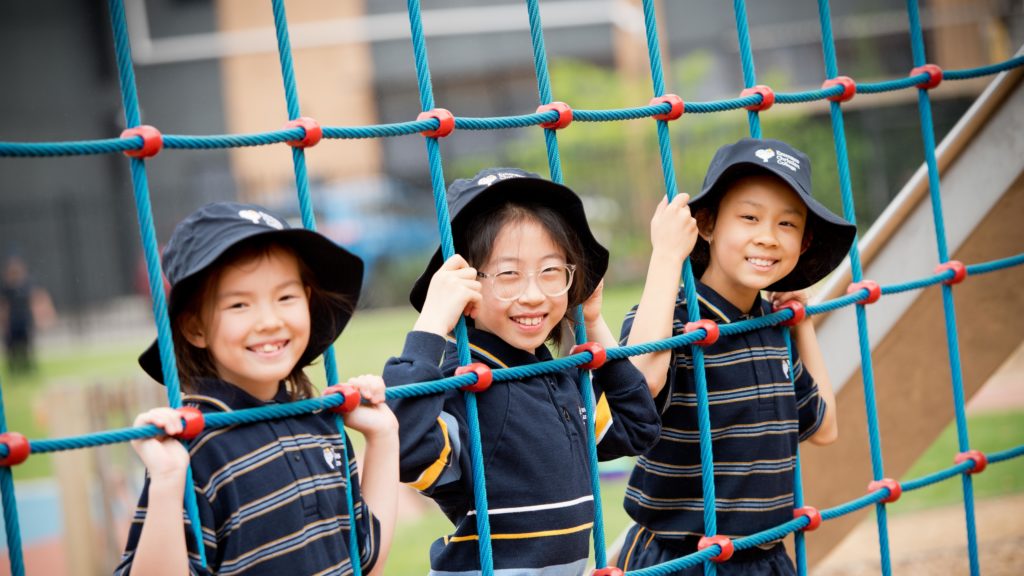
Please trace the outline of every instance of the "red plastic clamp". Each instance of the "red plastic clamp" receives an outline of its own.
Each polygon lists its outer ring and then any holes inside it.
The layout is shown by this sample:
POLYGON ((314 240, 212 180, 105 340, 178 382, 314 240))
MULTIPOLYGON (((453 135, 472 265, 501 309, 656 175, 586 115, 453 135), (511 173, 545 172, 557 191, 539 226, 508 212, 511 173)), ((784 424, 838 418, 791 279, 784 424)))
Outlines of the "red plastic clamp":
POLYGON ((648 105, 652 106, 664 103, 670 104, 670 109, 668 113, 656 114, 652 116, 653 119, 658 120, 670 121, 675 120, 681 117, 685 111, 685 104, 682 98, 675 94, 665 94, 665 95, 651 99, 648 105))
POLYGON ((176 410, 185 423, 184 429, 174 437, 183 440, 190 440, 196 437, 203 431, 205 424, 203 413, 197 407, 185 406, 176 410))
POLYGON ((317 121, 310 117, 300 117, 286 123, 284 129, 300 127, 304 129, 305 133, 301 139, 291 140, 286 142, 289 146, 297 148, 306 148, 314 146, 322 139, 322 129, 317 121))
POLYGON ((940 274, 948 270, 954 271, 953 277, 943 281, 943 284, 952 285, 962 282, 967 277, 967 270, 965 266, 961 261, 955 260, 951 260, 937 266, 935 269, 935 274, 940 274))
POLYGON ((739 96, 744 97, 759 94, 763 97, 761 103, 744 106, 745 109, 752 111, 764 111, 770 108, 775 103, 775 95, 772 89, 765 85, 757 85, 753 87, 744 89, 739 96))
POLYGON ((805 515, 809 520, 809 524, 800 530, 804 532, 814 531, 821 525, 822 521, 821 515, 818 509, 812 506, 805 506, 800 508, 794 509, 794 518, 798 518, 805 515))
POLYGON ((703 550, 715 544, 720 545, 721 551, 717 556, 710 558, 711 562, 721 563, 730 559, 734 553, 734 545, 730 538, 722 535, 704 536, 698 541, 698 550, 703 550))
POLYGON ((597 569, 592 572, 590 576, 624 576, 624 572, 620 568, 614 567, 604 567, 606 568, 597 569))
POLYGON ((28 441, 22 434, 15 432, 7 432, 0 435, 0 444, 7 446, 8 450, 7 456, 0 459, 0 466, 10 467, 24 462, 27 458, 30 452, 30 446, 28 441))
POLYGON ((570 355, 585 352, 589 352, 593 355, 590 361, 579 366, 580 369, 587 370, 594 370, 601 367, 605 362, 607 357, 605 348, 597 342, 585 342, 585 343, 574 345, 570 351, 570 355))
POLYGON ((931 89, 936 87, 943 81, 943 71, 938 65, 932 64, 925 64, 925 65, 913 68, 909 76, 915 76, 926 73, 928 74, 929 79, 915 86, 921 89, 931 89))
POLYGON ((559 130, 566 127, 573 121, 573 112, 570 106, 563 102, 556 101, 538 107, 536 113, 542 113, 550 110, 554 110, 558 112, 558 119, 554 121, 539 124, 543 128, 559 130))
POLYGON ((822 89, 827 89, 840 84, 843 88, 843 92, 837 95, 827 97, 828 101, 839 102, 846 102, 852 99, 856 93, 856 84, 854 80, 847 76, 839 76, 827 80, 822 84, 822 89))
POLYGON ((154 156, 162 150, 163 144, 162 134, 158 129, 150 125, 140 125, 123 131, 119 137, 123 139, 137 136, 143 138, 143 145, 141 149, 125 150, 124 155, 134 158, 146 158, 154 156))
POLYGON ((482 363, 472 363, 467 365, 458 367, 455 372, 456 376, 469 373, 475 373, 477 376, 477 382, 472 384, 459 388, 464 391, 479 393, 488 389, 492 383, 493 377, 491 369, 486 365, 482 363))
POLYGON ((425 130, 421 132, 422 136, 437 138, 442 138, 447 136, 452 133, 455 127, 455 119, 452 113, 448 110, 444 108, 435 108, 431 110, 422 112, 418 115, 417 120, 418 121, 434 118, 439 121, 439 128, 432 130, 425 130))
POLYGON ((973 462, 974 466, 966 471, 964 472, 967 474, 976 474, 984 471, 988 463, 987 456, 983 453, 981 451, 972 449, 958 454, 954 460, 956 465, 969 460, 973 462))
POLYGON ((361 396, 358 390, 347 384, 336 384, 325 388, 323 395, 325 396, 331 394, 341 394, 344 398, 344 403, 329 409, 336 414, 346 414, 351 412, 357 408, 361 401, 361 396))
POLYGON ((804 320, 806 316, 806 310, 803 304, 797 300, 791 300, 774 306, 774 310, 777 311, 785 309, 790 309, 793 313, 793 318, 779 322, 778 326, 786 326, 790 327, 798 324, 804 320))
POLYGON ((865 289, 868 291, 868 295, 864 298, 856 302, 863 305, 871 304, 877 301, 881 295, 881 288, 877 283, 871 280, 863 280, 856 283, 851 283, 847 289, 846 293, 851 294, 865 289))
POLYGON ((868 488, 868 492, 874 492, 883 488, 888 488, 890 495, 884 498, 879 502, 886 503, 891 503, 896 501, 901 497, 902 491, 902 487, 899 482, 891 478, 885 478, 881 480, 876 480, 869 483, 868 488))
POLYGON ((704 338, 693 343, 693 345, 706 346, 713 344, 718 340, 720 334, 718 325, 714 321, 707 319, 702 319, 697 321, 688 323, 684 325, 684 332, 689 333, 699 329, 703 329, 707 332, 704 338))

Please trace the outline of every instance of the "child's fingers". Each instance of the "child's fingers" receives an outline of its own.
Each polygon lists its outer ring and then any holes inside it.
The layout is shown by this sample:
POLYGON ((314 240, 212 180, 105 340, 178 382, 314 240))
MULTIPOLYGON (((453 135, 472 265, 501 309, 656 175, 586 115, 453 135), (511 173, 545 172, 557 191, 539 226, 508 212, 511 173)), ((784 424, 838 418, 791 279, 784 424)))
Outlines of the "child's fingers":
POLYGON ((466 268, 469 266, 467 261, 459 254, 454 254, 445 261, 439 269, 439 270, 456 270, 466 268))
POLYGON ((672 203, 674 205, 687 205, 689 201, 690 197, 687 193, 679 193, 673 198, 672 203))
POLYGON ((134 426, 142 426, 147 424, 151 424, 161 429, 168 435, 172 436, 178 434, 183 430, 183 426, 180 414, 175 410, 165 407, 150 410, 141 414, 135 419, 134 426))

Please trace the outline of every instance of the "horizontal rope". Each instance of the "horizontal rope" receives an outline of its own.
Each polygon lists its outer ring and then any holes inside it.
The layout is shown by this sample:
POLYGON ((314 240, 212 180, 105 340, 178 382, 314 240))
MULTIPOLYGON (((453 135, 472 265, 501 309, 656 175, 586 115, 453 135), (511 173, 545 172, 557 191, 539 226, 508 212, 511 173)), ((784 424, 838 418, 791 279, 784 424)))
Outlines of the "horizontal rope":
MULTIPOLYGON (((109 154, 142 148, 141 137, 57 142, 0 142, 0 157, 52 157, 109 154)), ((196 136, 192 135, 163 135, 165 149, 197 150, 222 149, 271 145, 303 138, 304 131, 301 127, 249 134, 196 136)), ((354 127, 323 127, 323 138, 328 139, 364 139, 397 137, 439 128, 439 120, 431 119, 354 127)), ((484 118, 455 117, 456 130, 497 130, 529 127, 557 120, 557 111, 521 115, 484 118)), ((627 108, 602 110, 573 110, 573 120, 583 122, 606 122, 647 118, 668 112, 671 105, 664 103, 627 108)), ((760 104, 761 95, 705 102, 685 102, 685 112, 691 114, 717 113, 760 104)), ((962 80, 991 75, 1024 65, 1024 57, 1015 57, 999 63, 968 69, 943 71, 943 80, 962 80)), ((881 82, 856 84, 857 94, 868 94, 913 88, 930 78, 927 73, 881 82)), ((841 85, 828 88, 789 93, 779 92, 775 94, 775 103, 790 104, 817 101, 843 93, 841 85)))
MULTIPOLYGON (((214 428, 299 415, 340 405, 344 399, 338 394, 285 404, 205 415, 206 427, 214 428)), ((126 428, 65 438, 30 441, 31 453, 44 453, 104 445, 156 436, 160 432, 154 425, 135 428, 126 428)), ((492 374, 494 381, 512 381, 575 368, 592 360, 592 354, 586 351, 560 358, 528 365, 494 370, 492 374)), ((704 329, 698 329, 692 332, 650 342, 607 349, 607 359, 623 359, 633 356, 672 349, 690 345, 706 336, 704 329)), ((475 382, 477 377, 471 373, 442 379, 386 388, 387 399, 406 398, 454 390, 475 382)), ((793 311, 787 308, 757 318, 719 325, 719 333, 725 335, 735 335, 765 328, 793 318, 793 311)), ((969 277, 1018 265, 1024 264, 1024 253, 1011 257, 969 266, 969 277)), ((863 291, 820 304, 806 307, 806 313, 812 315, 829 311, 854 304, 864 296, 863 291)), ((924 286, 939 283, 953 276, 953 271, 947 271, 913 282, 881 288, 884 295, 910 285, 924 286)), ((0 445, 0 458, 8 454, 7 445, 0 445)))

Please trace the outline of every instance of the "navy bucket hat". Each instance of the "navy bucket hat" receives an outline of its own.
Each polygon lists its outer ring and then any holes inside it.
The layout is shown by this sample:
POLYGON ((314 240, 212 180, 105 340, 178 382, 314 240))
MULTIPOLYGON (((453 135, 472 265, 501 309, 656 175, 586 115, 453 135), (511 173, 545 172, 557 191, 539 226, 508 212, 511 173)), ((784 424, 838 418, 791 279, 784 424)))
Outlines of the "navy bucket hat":
MULTIPOLYGON (((255 238, 268 238, 292 248, 313 274, 320 289, 343 296, 345 303, 326 298, 322 309, 311 315, 311 331, 308 345, 299 362, 304 367, 325 351, 337 338, 349 320, 358 300, 363 274, 362 260, 318 233, 302 228, 291 228, 285 219, 271 213, 261 206, 231 202, 206 204, 177 225, 163 253, 162 266, 171 290, 168 297, 171 322, 175 320, 191 291, 181 285, 195 278, 217 262, 227 251, 245 241, 255 238)), ((139 365, 153 378, 163 384, 163 376, 157 341, 152 344, 139 358, 139 365)))
MULTIPOLYGON (((476 217, 494 208, 507 203, 513 203, 541 205, 553 209, 563 217, 579 238, 583 254, 586 259, 586 274, 580 279, 587 295, 592 294, 604 276, 608 266, 609 252, 595 238, 589 226, 582 201, 578 195, 566 186, 545 179, 534 173, 516 168, 489 168, 481 171, 471 178, 455 180, 449 187, 446 195, 449 208, 455 253, 463 252, 466 244, 465 233, 467 226, 476 217)), ((431 278, 444 262, 440 246, 410 291, 410 303, 420 312, 424 303, 431 278)))
MULTIPOLYGON (((808 209, 808 229, 813 234, 809 247, 800 257, 793 271, 765 289, 771 291, 787 291, 803 289, 816 283, 837 267, 848 253, 856 235, 856 227, 830 210, 813 198, 811 191, 811 162, 804 153, 779 140, 745 138, 735 143, 719 148, 709 166, 701 191, 690 200, 689 205, 694 213, 719 201, 722 194, 738 177, 766 173, 776 176, 789 186, 808 209)), ((690 256, 694 277, 699 279, 707 268, 710 256, 710 246, 700 235, 690 256)))

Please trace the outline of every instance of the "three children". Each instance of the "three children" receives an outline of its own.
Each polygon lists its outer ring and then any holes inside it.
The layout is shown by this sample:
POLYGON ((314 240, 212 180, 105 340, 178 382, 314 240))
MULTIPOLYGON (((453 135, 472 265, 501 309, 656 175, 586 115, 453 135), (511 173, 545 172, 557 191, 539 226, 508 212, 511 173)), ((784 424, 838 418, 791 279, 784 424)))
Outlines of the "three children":
MULTIPOLYGON (((383 565, 394 520, 396 476, 436 501, 456 529, 431 546, 431 574, 466 575, 480 573, 466 409, 458 391, 383 402, 385 384, 393 386, 450 377, 460 365, 451 332, 466 317, 472 359, 492 369, 526 366, 553 358, 547 345, 559 346, 581 304, 588 339, 610 348, 617 344, 601 313, 601 296, 609 252, 593 237, 579 197, 566 187, 521 170, 497 167, 453 183, 447 192, 456 255, 443 262, 439 248, 409 296, 419 315, 400 355, 389 360, 381 378, 366 376, 351 380, 367 401, 345 420, 368 439, 361 490, 351 466, 357 518, 347 519, 336 456, 340 440, 325 414, 206 432, 193 442, 188 454, 176 440, 146 440, 133 443, 150 472, 119 574, 198 571, 194 544, 185 535, 181 506, 185 467, 191 459, 210 569, 215 572, 347 573, 347 529, 356 529, 364 568, 383 565)), ((585 410, 576 369, 494 383, 477 397, 495 570, 519 574, 581 574, 586 566, 594 508, 586 443, 588 418, 594 418, 601 459, 640 454, 624 503, 634 522, 618 562, 625 569, 643 568, 691 553, 703 531, 703 509, 692 357, 687 347, 606 363, 593 372, 595 415, 585 410)), ((165 255, 177 356, 188 402, 206 411, 229 410, 308 397, 313 391, 301 370, 338 337, 356 301, 361 274, 359 260, 313 232, 293 230, 257 206, 209 205, 179 225, 165 255)), ((706 318, 723 323, 764 315, 785 300, 807 301, 803 291, 842 262, 856 229, 812 199, 807 156, 780 141, 746 139, 718 150, 699 195, 662 202, 652 220, 652 258, 641 302, 625 319, 622 339, 633 345, 682 333, 691 304, 706 318), (692 261, 699 301, 687 303, 678 282, 685 257, 692 261)), ((719 533, 734 536, 753 533, 792 519, 793 474, 798 441, 827 444, 837 437, 834 399, 810 320, 795 326, 792 364, 780 329, 773 327, 722 339, 705 349, 714 446, 719 533)), ((724 573, 788 574, 794 570, 780 544, 741 553, 719 568, 724 573)), ((138 417, 175 435, 181 426, 176 412, 159 408, 138 417)), ((152 347, 139 361, 159 381, 159 360, 152 347)))

